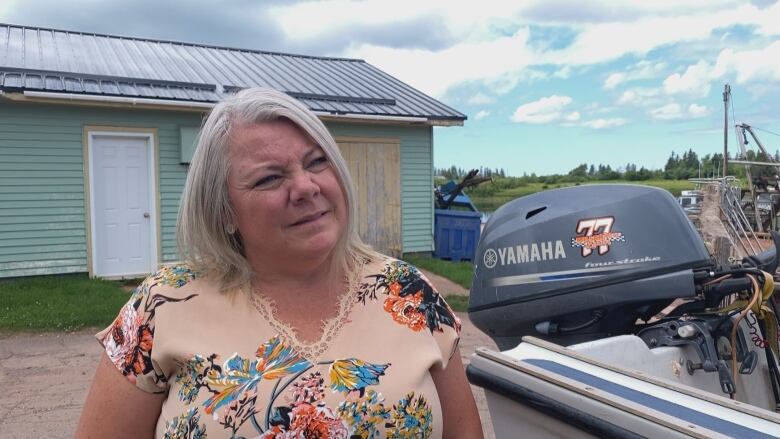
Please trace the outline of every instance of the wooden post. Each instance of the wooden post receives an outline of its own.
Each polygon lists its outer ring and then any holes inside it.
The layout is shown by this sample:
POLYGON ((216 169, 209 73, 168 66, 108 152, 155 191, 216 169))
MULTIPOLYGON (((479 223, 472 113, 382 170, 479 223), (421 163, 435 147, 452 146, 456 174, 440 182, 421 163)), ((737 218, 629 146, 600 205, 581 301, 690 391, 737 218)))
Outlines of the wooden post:
POLYGON ((719 266, 728 266, 730 257, 732 256, 732 251, 733 251, 731 243, 729 239, 725 237, 716 237, 713 244, 714 252, 713 256, 719 266))
POLYGON ((727 82, 724 87, 723 97, 724 103, 724 143, 723 166, 723 176, 728 175, 728 109, 730 94, 730 86, 727 82))

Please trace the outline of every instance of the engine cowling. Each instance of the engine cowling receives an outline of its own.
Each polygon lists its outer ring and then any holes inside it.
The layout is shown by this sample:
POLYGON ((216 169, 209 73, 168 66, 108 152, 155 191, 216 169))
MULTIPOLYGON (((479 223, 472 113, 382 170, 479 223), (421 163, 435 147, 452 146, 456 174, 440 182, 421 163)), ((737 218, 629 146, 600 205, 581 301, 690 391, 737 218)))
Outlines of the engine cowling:
POLYGON ((474 324, 493 338, 501 350, 514 347, 523 335, 532 335, 566 345, 631 331, 637 319, 648 319, 677 298, 695 296, 694 271, 712 266, 711 259, 698 233, 670 192, 657 188, 634 185, 587 185, 541 192, 509 202, 497 210, 485 225, 478 247, 469 305, 469 315, 474 324))

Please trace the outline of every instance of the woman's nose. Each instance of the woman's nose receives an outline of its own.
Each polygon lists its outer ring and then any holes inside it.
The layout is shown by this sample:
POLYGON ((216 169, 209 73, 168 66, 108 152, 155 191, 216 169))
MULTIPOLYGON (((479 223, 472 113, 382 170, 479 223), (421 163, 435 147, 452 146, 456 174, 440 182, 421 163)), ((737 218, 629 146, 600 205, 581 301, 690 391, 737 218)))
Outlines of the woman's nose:
POLYGON ((320 190, 319 185, 313 180, 313 175, 305 170, 303 170, 294 174, 291 181, 290 198, 293 203, 296 203, 308 200, 319 194, 320 190))

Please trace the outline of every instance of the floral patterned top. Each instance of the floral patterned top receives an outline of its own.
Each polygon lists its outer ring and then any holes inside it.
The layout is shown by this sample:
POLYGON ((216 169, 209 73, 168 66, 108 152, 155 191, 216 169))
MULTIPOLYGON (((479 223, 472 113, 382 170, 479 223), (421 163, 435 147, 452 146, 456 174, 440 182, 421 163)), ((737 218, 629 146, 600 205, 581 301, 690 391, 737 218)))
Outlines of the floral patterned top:
POLYGON ((324 343, 300 344, 286 326, 275 320, 273 304, 257 296, 218 293, 218 285, 184 266, 165 267, 142 282, 111 326, 96 334, 113 363, 131 382, 144 391, 167 394, 156 428, 156 438, 369 438, 441 437, 442 425, 441 405, 429 371, 433 367, 446 367, 459 339, 460 321, 430 283, 413 265, 390 258, 363 264, 350 289, 341 299, 339 316, 325 323, 324 343))

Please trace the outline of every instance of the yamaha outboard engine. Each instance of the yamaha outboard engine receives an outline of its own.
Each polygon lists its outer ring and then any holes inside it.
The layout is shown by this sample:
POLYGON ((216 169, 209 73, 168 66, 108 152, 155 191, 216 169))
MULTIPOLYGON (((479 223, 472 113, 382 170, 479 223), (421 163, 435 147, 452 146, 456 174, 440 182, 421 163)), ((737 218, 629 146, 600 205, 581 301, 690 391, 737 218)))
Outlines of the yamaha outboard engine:
POLYGON ((638 319, 648 320, 677 298, 694 297, 697 293, 696 280, 706 277, 713 264, 698 233, 671 194, 664 190, 645 186, 625 185, 590 185, 546 191, 515 200, 499 208, 487 222, 478 247, 469 306, 469 315, 474 324, 493 338, 501 350, 516 346, 523 335, 532 335, 565 345, 632 332, 638 319))

